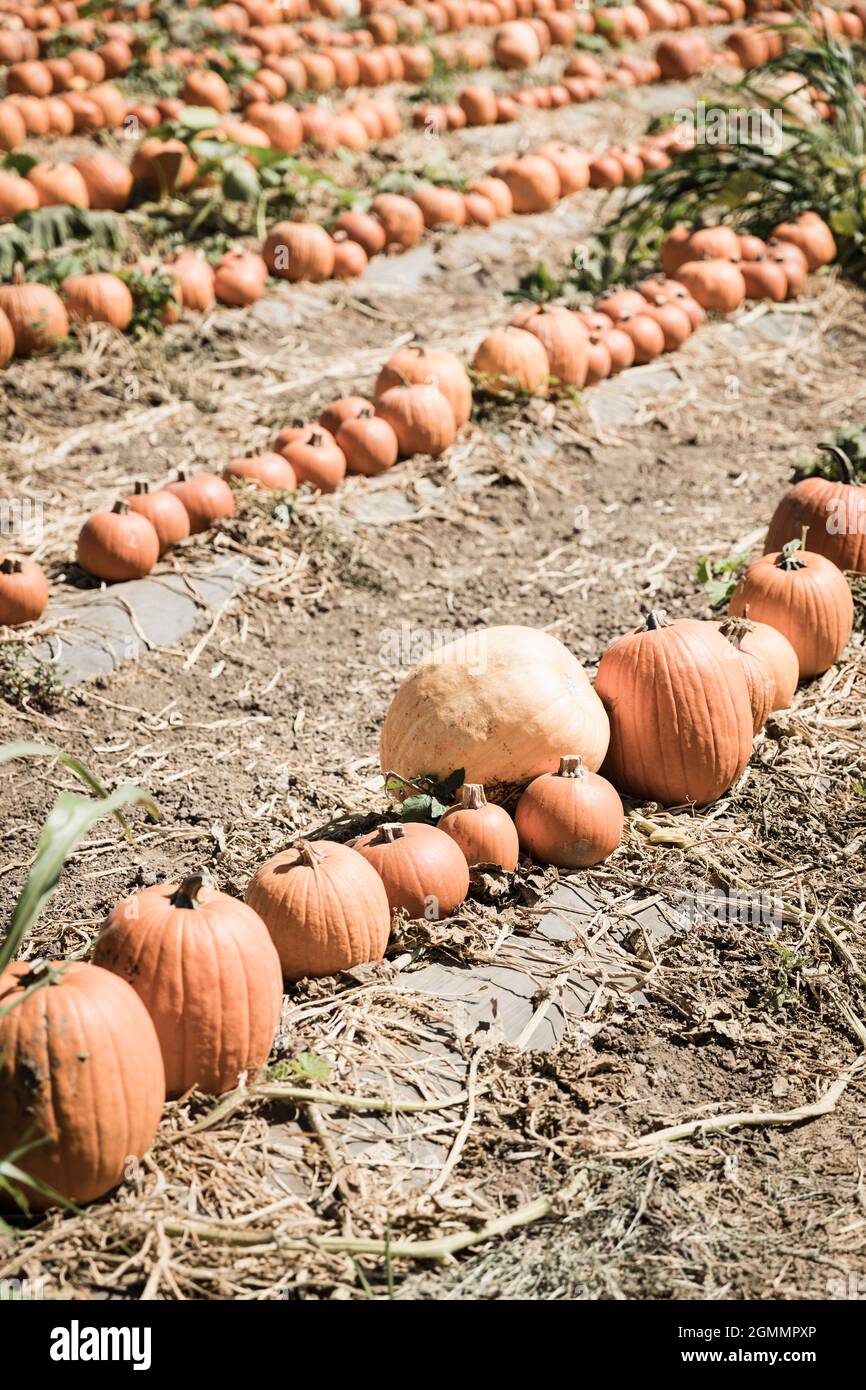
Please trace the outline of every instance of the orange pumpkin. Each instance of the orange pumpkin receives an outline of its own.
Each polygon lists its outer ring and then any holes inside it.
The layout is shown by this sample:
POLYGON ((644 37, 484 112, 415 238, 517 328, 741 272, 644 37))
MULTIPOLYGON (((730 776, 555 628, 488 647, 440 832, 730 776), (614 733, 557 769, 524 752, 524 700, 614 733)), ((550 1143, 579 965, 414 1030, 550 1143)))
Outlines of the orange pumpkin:
POLYGON ((746 296, 746 285, 739 267, 726 260, 712 259, 701 261, 689 261, 681 265, 676 272, 677 279, 682 283, 701 307, 721 313, 731 313, 742 305, 746 296))
POLYGON ((148 482, 136 481, 134 494, 126 499, 131 510, 145 517, 155 529, 159 542, 159 556, 164 555, 171 547, 190 535, 190 519, 179 497, 163 488, 150 492, 148 482))
POLYGON ((466 209, 462 194, 455 189, 431 184, 420 188, 411 196, 421 210, 425 227, 431 229, 444 225, 464 225, 466 218, 466 209))
POLYGON ((793 222, 781 223, 773 229, 773 238, 796 245, 801 249, 806 257, 809 270, 813 271, 833 261, 837 253, 836 244, 829 226, 814 212, 804 212, 793 222))
POLYGON ((729 612, 736 617, 747 613, 754 620, 768 623, 786 636, 797 654, 801 678, 823 674, 839 657, 850 639, 854 618, 853 601, 850 587, 835 563, 819 553, 802 549, 799 540, 791 540, 778 552, 766 554, 750 566, 731 597, 729 612))
POLYGON ((396 463, 399 453, 399 443, 393 428, 386 420, 376 416, 372 405, 365 405, 355 416, 346 420, 339 428, 336 438, 336 443, 345 456, 348 471, 368 476, 376 476, 386 471, 396 463))
MULTIPOLYGON (((335 438, 342 424, 347 420, 353 418, 363 411, 370 407, 370 403, 366 398, 358 396, 350 396, 334 401, 321 412, 318 418, 318 422, 326 432, 335 438)), ((300 435, 304 432, 302 428, 300 435)))
POLYGON ((258 1070, 268 1058, 282 1010, 282 981, 279 957, 263 921, 248 905, 204 885, 200 876, 189 876, 178 884, 164 884, 138 891, 118 904, 107 917, 93 951, 93 962, 129 983, 153 1020, 162 1054, 167 1096, 176 1097, 195 1087, 208 1094, 219 1095, 237 1086, 240 1073, 258 1070))
POLYGON ((561 756, 557 772, 544 774, 533 780, 522 794, 516 808, 515 821, 521 847, 542 863, 568 869, 588 867, 606 860, 620 844, 624 821, 622 803, 614 787, 603 777, 584 768, 581 756, 561 756))
POLYGON ((271 227, 262 250, 262 256, 270 272, 278 277, 295 282, 305 280, 320 282, 331 277, 334 267, 334 241, 319 224, 282 221, 271 227))
POLYGON ((223 114, 230 111, 232 104, 231 92, 225 81, 216 71, 199 70, 189 73, 183 86, 181 95, 183 102, 190 106, 209 107, 223 114))
MULTIPOLYGON (((110 973, 84 962, 15 962, 0 977, 0 1149, 6 1155, 18 1154, 16 1165, 31 1178, 67 1200, 83 1205, 104 1195, 125 1178, 130 1159, 141 1159, 154 1139, 165 1097, 165 1078, 158 1039, 148 1013, 130 986, 110 973)), ((31 1209, 42 1210, 55 1203, 42 1189, 26 1187, 24 1194, 31 1209)))
POLYGON ((188 250, 168 259, 165 264, 179 287, 182 306, 204 313, 215 304, 215 278, 214 271, 202 254, 188 250))
POLYGON ((39 195, 32 183, 12 170, 0 169, 0 222, 12 221, 20 212, 36 209, 39 205, 39 195))
POLYGON ((483 786, 478 784, 464 783, 461 802, 447 811, 438 822, 439 829, 452 838, 462 851, 470 867, 481 865, 493 865, 510 872, 516 868, 520 849, 517 830, 513 820, 501 806, 487 801, 483 786))
POLYGON ((472 387, 467 371, 458 357, 448 351, 418 344, 412 344, 400 349, 390 357, 378 374, 374 389, 374 397, 378 400, 384 392, 402 384, 431 385, 437 388, 450 403, 458 430, 469 421, 472 409, 472 387))
POLYGON ((362 246, 357 242, 347 238, 338 238, 334 238, 334 251, 333 278, 343 280, 357 278, 363 274, 368 264, 368 257, 362 246))
POLYGON ((50 287, 23 281, 23 270, 20 265, 15 268, 12 284, 0 285, 0 309, 5 315, 13 331, 16 356, 29 357, 54 350, 69 333, 69 323, 66 310, 61 299, 50 287))
POLYGON ((134 307, 132 295, 127 285, 116 275, 105 272, 69 276, 62 282, 61 291, 71 317, 87 323, 106 323, 121 331, 125 330, 131 322, 134 307))
POLYGON ((80 156, 73 162, 84 183, 91 208, 97 210, 123 211, 127 208, 132 188, 132 173, 128 167, 108 151, 99 151, 93 154, 80 156))
POLYGON ((469 888, 469 873, 467 861, 462 851, 453 839, 434 826, 418 822, 388 824, 359 838, 355 846, 357 852, 372 866, 382 879, 391 911, 405 910, 411 918, 424 918, 437 921, 450 915, 464 900, 469 888))
POLYGON ((449 400, 438 387, 432 384, 414 384, 408 383, 389 388, 376 398, 376 413, 389 423, 396 436, 401 457, 410 457, 418 453, 439 457, 454 441, 457 429, 454 413, 449 400))
POLYGON ((742 773, 751 753, 753 717, 745 676, 739 663, 731 659, 730 647, 713 623, 687 619, 669 621, 662 611, 652 612, 641 627, 615 641, 601 657, 595 687, 608 713, 611 725, 610 747, 602 771, 621 792, 640 799, 649 799, 666 804, 707 804, 722 795, 742 773))
POLYGON ((185 470, 179 470, 177 479, 167 484, 167 490, 177 496, 183 504, 189 517, 191 535, 197 535, 209 529, 216 521, 232 517, 235 512, 235 499, 231 489, 224 480, 211 473, 203 472, 193 475, 187 474, 185 470))
POLYGON ((40 163, 32 167, 25 176, 36 189, 40 207, 67 205, 86 209, 89 205, 89 197, 86 184, 81 174, 72 164, 40 163))
POLYGON ((390 910, 386 891, 379 875, 354 848, 323 840, 299 843, 264 863, 251 878, 244 901, 263 919, 277 950, 284 978, 289 982, 334 974, 383 956, 390 933, 390 910))
POLYGON ((383 227, 386 244, 402 246, 405 250, 415 246, 421 239, 424 229, 424 219, 420 207, 410 199, 398 194, 378 194, 373 200, 371 210, 383 227))
POLYGON ((494 176, 487 176, 476 180, 469 186, 469 193, 478 193, 491 201, 494 205, 498 219, 507 217, 513 212, 513 199, 509 186, 505 180, 494 176))
POLYGON ((79 534, 77 546, 77 562, 84 571, 104 581, 125 581, 143 578, 150 572, 159 558, 160 544, 156 530, 147 518, 131 510, 125 501, 118 500, 111 510, 97 511, 86 521, 79 534))
POLYGON ((282 452, 285 459, 291 464, 299 484, 306 482, 322 493, 333 493, 344 479, 346 472, 346 459, 336 442, 327 430, 312 426, 304 435, 288 444, 282 452))
POLYGON ((818 476, 803 479, 795 484, 780 501, 771 520, 764 547, 767 552, 778 552, 785 543, 785 539, 802 533, 803 527, 808 527, 808 543, 812 550, 832 561, 841 571, 866 572, 866 489, 857 480, 853 466, 841 447, 824 445, 824 449, 834 458, 839 475, 837 481, 818 476))
POLYGON ((41 617, 47 605, 49 596, 48 582, 40 565, 28 557, 0 555, 0 626, 17 626, 34 621, 41 617))
POLYGON ((341 233, 359 244, 369 257, 379 253, 384 249, 386 242, 385 229, 380 221, 364 212, 351 210, 343 213, 338 217, 334 225, 334 233, 341 233))
POLYGON ((533 334, 543 346, 547 355, 550 380, 562 385, 582 388, 586 381, 589 347, 589 333, 576 315, 566 308, 537 303, 517 311, 511 320, 512 325, 533 334))
MULTIPOLYGON (((218 302, 236 307, 246 307, 262 298, 267 283, 267 267, 263 259, 254 253, 243 251, 233 251, 225 254, 215 268, 213 280, 213 290, 218 302)), ((183 296, 183 282, 180 273, 178 277, 183 296)))
POLYGON ((518 160, 508 161, 502 166, 498 166, 497 176, 501 176, 511 192, 514 211, 519 214, 528 214, 548 210, 555 206, 561 195, 561 181, 555 165, 549 160, 537 155, 530 155, 518 160))
POLYGON ((540 61, 541 47, 538 34, 528 22, 517 20, 502 25, 497 34, 493 45, 493 56, 497 65, 507 70, 530 68, 540 61))
POLYGON ((534 395, 545 395, 552 372, 545 347, 537 335, 511 325, 493 331, 480 343, 473 360, 473 366, 485 391, 494 394, 521 392, 534 395))
POLYGON ((236 458, 230 461, 223 470, 224 477, 228 479, 234 478, 252 481, 261 489, 271 491, 283 490, 292 491, 297 487, 297 478, 291 465, 281 454, 274 452, 267 452, 259 455, 236 458))
POLYGON ((766 623, 753 621, 746 616, 729 618, 719 625, 722 633, 735 649, 747 668, 747 682, 749 678, 749 663, 755 663, 770 675, 771 699, 768 713, 790 708, 799 680, 799 663, 796 652, 789 641, 780 631, 766 623))

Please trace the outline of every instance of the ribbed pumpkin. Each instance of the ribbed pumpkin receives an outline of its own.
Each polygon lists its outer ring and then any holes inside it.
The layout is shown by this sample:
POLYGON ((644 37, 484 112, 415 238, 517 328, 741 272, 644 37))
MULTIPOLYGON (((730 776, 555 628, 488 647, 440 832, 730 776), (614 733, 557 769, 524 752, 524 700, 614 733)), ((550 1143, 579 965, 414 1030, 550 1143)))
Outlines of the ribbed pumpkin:
POLYGON ((165 262, 180 288, 183 307, 204 313, 215 303, 215 277, 213 269, 203 256, 193 251, 184 251, 165 262))
MULTIPOLYGON (((0 978, 0 1150, 6 1157, 33 1145, 16 1159, 17 1167, 67 1200, 83 1205, 104 1195, 123 1181, 130 1158, 140 1159, 153 1142, 165 1099, 165 1078, 158 1040, 148 1013, 129 984, 89 963, 22 962, 11 965, 0 978)), ((29 1207, 40 1211, 54 1203, 35 1188, 25 1192, 29 1207)))
POLYGON ((281 1015, 282 981, 279 957, 262 919, 246 904, 204 885, 200 876, 189 876, 180 883, 147 888, 121 901, 108 916, 93 951, 93 962, 131 984, 153 1021, 163 1057, 167 1095, 174 1098, 194 1087, 216 1096, 236 1086, 241 1072, 257 1070, 267 1060, 281 1015))
POLYGON ((554 773, 546 773, 533 780, 522 794, 516 808, 515 821, 521 847, 542 863, 568 869, 589 867, 605 860, 620 845, 624 820, 623 808, 619 795, 609 781, 584 767, 580 755, 561 756, 558 770, 554 773))
POLYGON ((449 401, 437 387, 431 384, 406 384, 392 387, 381 394, 376 401, 376 413, 389 423, 396 435, 401 457, 410 457, 418 453, 438 457, 454 442, 457 429, 453 410, 449 401))
POLYGON ((145 517, 153 526, 159 541, 159 556, 164 555, 171 547, 190 535, 190 519, 180 498, 166 489, 161 488, 151 492, 147 481, 136 481, 134 494, 126 499, 131 510, 145 517))
POLYGON ((549 375, 552 380, 560 384, 582 388, 586 381, 589 351, 589 336, 585 327, 575 314, 563 307, 538 304, 518 310, 511 320, 511 325, 532 333, 543 346, 547 355, 549 375))
POLYGON ((456 842, 434 826, 418 822, 388 824, 360 838, 354 846, 382 878, 391 911, 405 910, 411 918, 441 919, 450 915, 464 900, 469 888, 469 872, 466 858, 456 842))
POLYGON ((332 276, 334 265, 334 243, 328 233, 318 224, 287 221, 277 222, 270 230, 262 250, 262 256, 270 272, 276 276, 295 282, 302 281, 322 282, 332 276))
POLYGON ((497 169, 497 173, 507 184, 512 196, 514 212, 521 214, 535 213, 548 210, 555 206, 561 194, 560 177, 555 166, 550 160, 533 154, 518 160, 508 161, 497 169))
POLYGON ((260 489, 273 491, 281 490, 290 491, 297 487, 297 478, 291 465, 280 453, 266 452, 258 455, 241 457, 230 460, 223 470, 224 477, 228 479, 235 478, 255 482, 260 489))
POLYGON ((77 546, 77 562, 84 571, 102 580, 113 582, 141 579, 149 573, 159 558, 160 546, 156 530, 147 518, 131 510, 125 501, 118 500, 111 510, 97 511, 86 521, 79 534, 77 546))
POLYGON ((69 322, 66 310, 61 299, 50 287, 24 281, 22 267, 16 266, 11 285, 0 285, 0 309, 6 314, 14 335, 16 356, 28 357, 52 351, 69 333, 69 322))
POLYGON ((323 428, 335 438, 341 426, 346 420, 356 417, 364 410, 370 407, 371 403, 365 397, 355 396, 348 396, 337 400, 328 405, 319 415, 318 422, 323 428))
POLYGON ((840 476, 838 482, 819 476, 806 478, 796 483, 780 500, 771 520, 764 547, 766 552, 778 552, 790 537, 801 534, 804 526, 808 528, 808 544, 811 550, 829 559, 843 571, 866 572, 866 488, 857 481, 855 471, 844 450, 835 446, 822 446, 835 460, 840 476))
POLYGON ((797 245, 805 254, 810 272, 834 260, 837 253, 836 244, 829 226, 814 212, 802 213, 794 222, 781 223, 774 228, 773 237, 779 240, 797 245))
POLYGON ((207 530, 218 520, 232 517, 235 512, 235 499, 231 489, 225 481, 213 474, 205 472, 189 476, 184 470, 180 470, 177 479, 166 485, 168 490, 179 498, 188 513, 191 535, 199 534, 207 530))
POLYGON ((401 195, 384 193, 379 195, 373 199, 371 210, 384 229, 386 244, 400 245, 405 249, 413 247, 420 241, 424 230, 424 221, 422 211, 414 201, 401 195))
POLYGON ((85 181, 77 169, 71 164, 40 163, 31 167, 26 176, 36 189, 41 207, 65 205, 85 208, 89 207, 89 197, 85 181))
POLYGON ((28 557, 0 555, 0 626, 16 626, 36 620, 41 616, 47 606, 49 594, 47 579, 40 565, 28 557))
POLYGON ((447 811, 438 822, 439 829, 452 838, 462 851, 469 866, 492 865, 508 871, 515 870, 519 857, 519 840, 514 822, 502 806, 487 801, 483 786, 471 783, 464 783, 461 802, 447 811))
POLYGON ((131 321, 134 307, 131 293, 128 287, 118 276, 105 272, 69 276, 62 282, 61 291, 71 317, 89 323, 107 323, 121 331, 126 329, 131 321))
POLYGON ((580 663, 561 643, 547 633, 524 627, 502 626, 473 631, 433 652, 410 672, 394 696, 383 726, 380 749, 382 770, 410 779, 431 776, 442 782, 462 767, 466 781, 483 785, 489 798, 498 802, 539 774, 556 769, 563 742, 579 751, 590 770, 598 769, 607 750, 609 731, 607 716, 580 663))
POLYGON ((323 840, 303 842, 269 860, 254 873, 245 895, 246 902, 264 920, 278 953, 284 978, 290 982, 329 975, 383 957, 389 939, 391 915, 386 892, 380 876, 352 847, 323 840))
POLYGON ((551 374, 550 364, 544 345, 536 335, 524 329, 509 325, 504 328, 495 329, 480 343, 473 360, 474 371, 479 375, 481 388, 492 394, 525 392, 534 395, 546 395, 551 374))
POLYGON ((749 647, 748 638, 755 625, 738 618, 730 618, 720 624, 720 632, 731 645, 742 665, 746 679, 753 716, 753 730, 755 735, 762 729, 773 710, 776 696, 776 683, 774 673, 768 664, 749 647))
POLYGON ((132 174, 127 166, 108 151, 99 151, 89 155, 82 155, 74 161, 74 167, 80 175, 86 187, 90 206, 94 210, 124 211, 128 205, 133 183, 132 174))
POLYGON ((794 648, 784 635, 769 623, 753 621, 746 615, 726 619, 720 626, 728 641, 732 643, 740 654, 755 660, 770 673, 773 689, 770 713, 789 708, 793 700, 799 679, 799 662, 794 648))
POLYGON ((741 306, 746 296, 746 287, 740 268, 731 262, 719 259, 710 259, 701 261, 689 261, 679 266, 676 272, 676 277, 703 308, 722 313, 729 313, 741 306))
POLYGON ((641 627, 615 640, 601 658, 595 687, 610 717, 610 746, 602 771, 622 793, 668 805, 691 803, 704 805, 720 797, 740 775, 749 760, 753 734, 753 717, 745 676, 739 663, 731 659, 730 647, 713 623, 684 619, 669 621, 663 611, 652 612, 641 627))
POLYGON ((346 472, 346 460, 343 453, 327 430, 313 426, 301 437, 288 444, 282 454, 294 470, 298 483, 308 483, 323 493, 333 493, 344 479, 346 472))
POLYGON ((786 636, 797 654, 801 678, 821 675, 838 659, 851 636, 854 614, 851 590, 843 575, 833 562, 817 552, 802 549, 798 540, 791 540, 779 552, 766 554, 750 566, 731 597, 729 612, 735 616, 743 615, 747 607, 751 619, 770 624, 786 636))
POLYGON ((263 259, 256 254, 243 251, 234 251, 223 256, 215 268, 213 286, 217 300, 221 303, 237 307, 246 307, 262 298, 267 280, 267 267, 263 259))
POLYGON ((414 344, 400 349, 390 357, 378 374, 374 389, 374 396, 377 400, 387 390, 406 383, 418 385, 429 384, 437 388, 450 403, 458 430, 469 421, 472 409, 472 387, 467 371, 457 356, 445 350, 414 344))
POLYGON ((396 463, 399 455, 399 444, 396 434, 388 421, 375 415, 373 405, 365 405, 356 416, 348 419, 340 426, 335 440, 345 457, 348 471, 366 476, 376 476, 386 471, 396 463))

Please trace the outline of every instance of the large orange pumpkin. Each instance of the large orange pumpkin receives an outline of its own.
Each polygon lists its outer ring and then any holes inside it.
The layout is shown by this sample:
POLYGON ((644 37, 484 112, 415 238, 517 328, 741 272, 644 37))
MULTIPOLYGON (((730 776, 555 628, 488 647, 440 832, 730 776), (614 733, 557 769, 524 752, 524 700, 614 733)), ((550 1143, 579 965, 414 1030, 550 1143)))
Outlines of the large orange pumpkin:
POLYGON ((722 795, 741 774, 750 756, 753 733, 752 710, 744 673, 715 624, 687 619, 669 621, 664 613, 656 610, 639 628, 615 640, 601 658, 595 687, 610 717, 610 746, 602 771, 622 793, 667 804, 707 804, 722 795))
POLYGON ((270 272, 278 277, 297 282, 306 280, 320 282, 331 277, 334 267, 334 241, 319 224, 282 221, 272 225, 262 249, 262 256, 270 272))
POLYGON ((589 353, 589 335, 583 323, 567 308, 537 303, 517 311, 511 320, 511 324, 534 335, 543 346, 547 355, 550 379, 557 384, 582 388, 586 381, 589 353))
POLYGON ((15 269, 12 284, 0 286, 0 308, 6 315, 14 333, 16 356, 28 357, 53 350, 69 332, 68 315, 61 299, 50 287, 23 281, 23 269, 19 266, 15 269))
POLYGON ((220 1094, 236 1086, 241 1072, 258 1069, 267 1060, 281 1014, 282 980, 278 955, 261 917, 244 903, 204 885, 200 876, 189 876, 180 883, 147 888, 123 900, 109 914, 93 951, 93 962, 130 983, 152 1018, 162 1053, 168 1097, 180 1096, 194 1086, 209 1094, 220 1094))
POLYGON ((278 951, 284 978, 290 982, 329 975, 384 956, 390 931, 390 910, 384 884, 374 869, 350 846, 322 840, 302 842, 274 857, 258 868, 248 886, 244 900, 264 921, 278 951))
POLYGON ((483 785, 490 800, 502 801, 534 777, 557 768, 563 742, 578 751, 591 771, 599 768, 608 746, 608 718, 579 661, 557 639, 542 631, 516 626, 480 628, 434 650, 409 673, 394 696, 383 726, 380 749, 382 769, 408 779, 432 776, 441 783, 461 768, 466 781, 483 785))
MULTIPOLYGON (((0 1151, 5 1157, 33 1144, 16 1158, 17 1167, 67 1200, 84 1205, 116 1187, 127 1176, 130 1159, 141 1159, 154 1139, 165 1097, 165 1077, 158 1039, 148 1013, 130 986, 110 973, 87 963, 13 963, 0 978, 0 1151)), ((32 1187, 23 1193, 31 1207, 40 1211, 52 1205, 52 1198, 32 1187)))
POLYGON ((384 825, 359 839, 354 846, 382 878, 391 911, 404 910, 413 918, 436 920, 449 916, 465 899, 469 886, 468 863, 461 849, 453 839, 434 826, 417 822, 384 825))
POLYGON ((821 476, 805 478, 794 485, 779 502, 771 520, 764 547, 766 552, 778 551, 793 536, 800 535, 804 526, 808 528, 808 544, 811 550, 829 559, 843 571, 866 572, 866 488, 856 480, 856 474, 844 450, 835 446, 823 446, 834 458, 841 477, 836 482, 821 476))
POLYGON ((766 554, 750 566, 731 597, 729 612, 736 617, 747 613, 752 619, 768 623, 786 636, 797 654, 801 677, 821 675, 838 659, 851 636, 854 614, 851 590, 843 575, 833 562, 817 552, 802 549, 799 540, 791 540, 779 552, 766 554))
POLYGON ((77 562, 84 571, 102 580, 113 582, 141 579, 149 573, 159 558, 160 546, 158 535, 152 523, 144 516, 130 509, 126 501, 118 500, 111 509, 98 511, 90 516, 81 529, 77 544, 77 562))

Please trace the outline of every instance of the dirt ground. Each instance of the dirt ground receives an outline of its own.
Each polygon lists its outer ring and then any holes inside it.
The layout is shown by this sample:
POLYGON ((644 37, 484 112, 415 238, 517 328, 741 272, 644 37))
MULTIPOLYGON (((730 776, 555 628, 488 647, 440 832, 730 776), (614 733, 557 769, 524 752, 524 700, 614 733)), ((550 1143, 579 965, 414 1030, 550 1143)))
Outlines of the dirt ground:
MULTIPOLYGON (((383 1204, 381 1191, 325 1174, 311 1203, 319 1227, 379 1236, 390 1213, 394 1239, 469 1225, 551 1193, 549 1216, 440 1266, 324 1253, 278 1261, 270 1244, 204 1254, 170 1233, 160 1202, 194 1171, 200 1209, 250 1223, 260 1207, 268 1108, 258 1102, 196 1139, 158 1145, 138 1187, 99 1205, 97 1220, 57 1215, 0 1246, 0 1276, 16 1268, 66 1296, 193 1297, 772 1299, 866 1297, 866 1148, 863 1135, 864 1072, 855 1072, 831 1112, 803 1124, 694 1137, 624 1160, 621 1150, 646 1131, 722 1112, 790 1109, 815 1103, 866 1048, 866 948, 865 652, 858 636, 837 668, 799 692, 793 711, 771 721, 739 786, 703 817, 638 811, 668 833, 652 839, 638 816, 611 862, 578 878, 618 893, 695 891, 702 882, 744 884, 785 900, 785 920, 775 936, 760 923, 704 923, 669 940, 648 980, 644 1009, 601 1008, 591 1037, 568 1038, 550 1055, 499 1047, 480 1060, 476 1114, 452 1180, 436 1198, 383 1204), (126 1232, 122 1260, 106 1230, 126 1232)), ((487 405, 443 461, 414 460, 377 483, 355 478, 332 499, 304 498, 290 514, 246 494, 237 519, 220 527, 215 551, 248 557, 255 575, 194 658, 199 631, 175 651, 153 651, 41 708, 0 703, 1 738, 41 738, 76 752, 105 779, 146 784, 163 813, 157 826, 135 813, 139 850, 101 824, 69 865, 30 949, 57 957, 86 947, 112 903, 137 886, 204 867, 229 891, 242 893, 252 867, 298 835, 325 825, 341 839, 386 809, 378 765, 378 729, 404 670, 386 657, 391 636, 514 622, 552 631, 593 671, 605 646, 652 606, 679 615, 710 616, 696 562, 755 549, 797 452, 862 415, 863 294, 827 275, 816 280, 796 337, 778 343, 751 326, 707 325, 671 362, 677 386, 646 397, 629 424, 598 424, 587 402, 487 405), (415 511, 408 519, 357 520, 357 508, 396 478, 415 511)), ((141 476, 155 482, 177 465, 212 466, 260 448, 294 416, 312 417, 334 396, 369 390, 380 362, 410 333, 469 355, 481 335, 511 312, 503 295, 538 258, 561 271, 575 239, 540 223, 537 235, 493 256, 467 251, 467 234, 438 237, 430 274, 415 288, 315 287, 276 291, 259 314, 220 313, 136 344, 93 329, 74 358, 10 368, 0 382, 6 425, 0 461, 11 491, 43 502, 46 564, 77 584, 69 543, 82 516, 141 476)), ((50 802, 67 777, 56 766, 17 764, 0 770, 0 911, 10 911, 50 802)), ((307 1006, 323 997, 319 986, 293 991, 275 1060, 311 1050, 329 1059, 335 1086, 349 1061, 333 1014, 307 1006)), ((503 920, 522 920, 516 902, 492 911, 479 898, 467 906, 456 940, 419 943, 420 956, 483 959, 503 920)), ((327 992, 376 1004, 390 966, 327 992)), ((214 540, 183 545, 167 568, 205 564, 214 540)), ((173 1108, 164 1128, 171 1134, 205 1109, 196 1099, 173 1108)))

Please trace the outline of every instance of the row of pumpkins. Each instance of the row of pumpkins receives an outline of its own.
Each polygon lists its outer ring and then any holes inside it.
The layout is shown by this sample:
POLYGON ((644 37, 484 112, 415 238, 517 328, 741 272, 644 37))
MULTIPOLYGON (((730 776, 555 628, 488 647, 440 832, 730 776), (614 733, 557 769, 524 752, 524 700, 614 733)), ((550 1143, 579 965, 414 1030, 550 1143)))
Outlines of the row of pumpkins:
POLYGON ((841 653, 851 633, 854 606, 846 579, 831 560, 792 541, 751 565, 731 598, 730 617, 721 623, 650 613, 640 627, 614 641, 601 658, 594 688, 578 660, 550 633, 518 627, 480 629, 437 651, 410 672, 391 703, 381 736, 381 768, 391 786, 395 771, 405 792, 463 771, 462 799, 435 824, 388 821, 350 844, 303 839, 258 867, 241 902, 204 884, 200 875, 138 891, 112 909, 95 943, 91 963, 18 962, 0 976, 0 1153, 16 1153, 18 1167, 41 1186, 22 1192, 37 1210, 60 1198, 86 1203, 114 1188, 153 1141, 165 1101, 195 1088, 218 1095, 267 1062, 281 1015, 283 982, 325 976, 384 956, 395 911, 439 921, 461 907, 477 864, 515 870, 520 852, 567 870, 599 864, 619 847, 625 820, 619 793, 669 804, 706 804, 724 793, 745 770, 757 734, 772 711, 789 707, 799 678, 821 674, 841 653))

